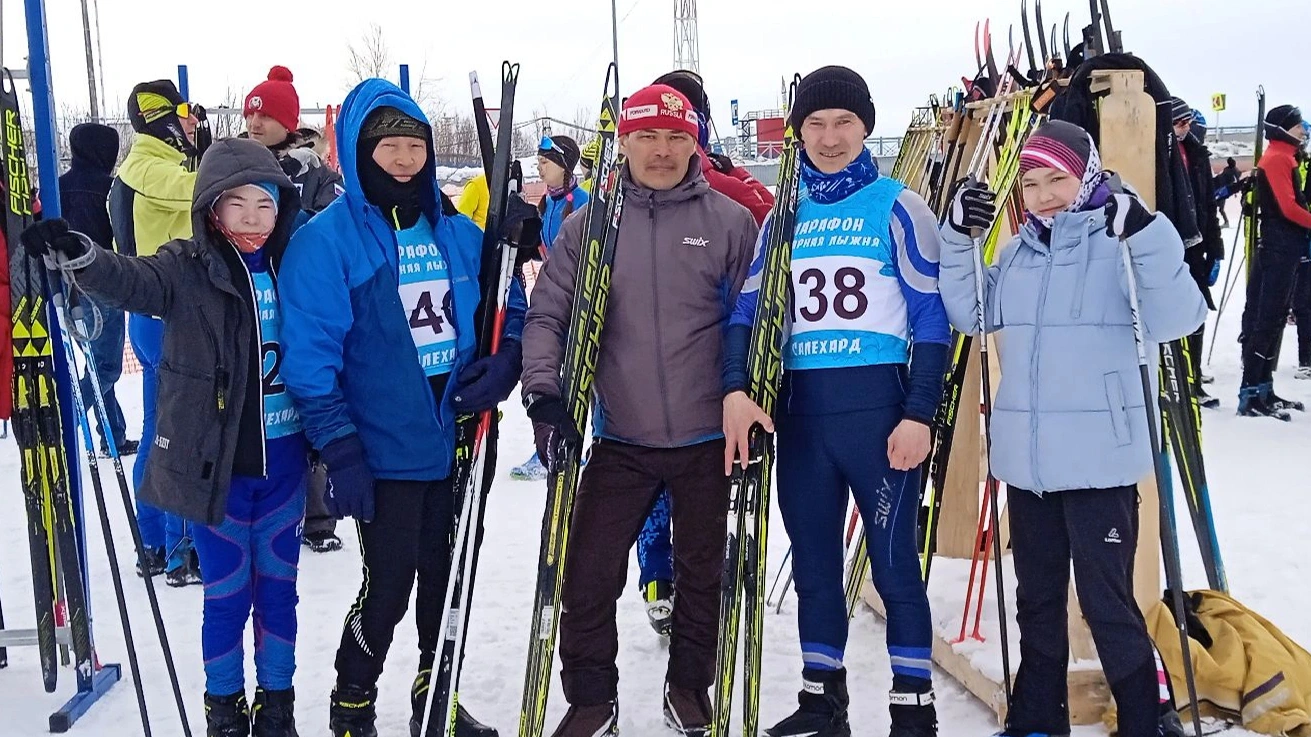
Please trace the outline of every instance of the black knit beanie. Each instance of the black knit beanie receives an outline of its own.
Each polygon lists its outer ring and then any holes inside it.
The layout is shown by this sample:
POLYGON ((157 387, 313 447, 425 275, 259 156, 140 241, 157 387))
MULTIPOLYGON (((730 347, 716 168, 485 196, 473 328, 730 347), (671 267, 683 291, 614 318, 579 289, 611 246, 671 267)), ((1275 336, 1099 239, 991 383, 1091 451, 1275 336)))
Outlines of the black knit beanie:
POLYGON ((687 70, 677 70, 665 74, 655 80, 652 84, 663 84, 671 87, 684 95, 705 121, 710 119, 710 107, 701 77, 694 72, 687 70))
POLYGON ((138 84, 133 88, 128 101, 128 114, 131 125, 137 133, 151 136, 163 141, 187 156, 195 153, 194 145, 186 136, 177 113, 177 107, 185 101, 171 80, 157 80, 138 84))
POLYGON ((1291 105, 1281 105, 1272 109, 1267 113, 1264 123, 1264 132, 1267 140, 1279 140, 1297 145, 1297 141, 1288 132, 1301 125, 1303 118, 1300 109, 1291 105))
POLYGON ((390 137, 409 137, 431 142, 431 129, 427 124, 406 114, 394 107, 382 106, 369 113, 361 127, 359 141, 372 141, 390 137))
POLYGON ((1191 122, 1194 116, 1192 108, 1182 99, 1176 96, 1171 96, 1171 120, 1176 123, 1186 119, 1191 122))
POLYGON ((575 140, 567 136, 558 135, 549 137, 554 145, 549 148, 539 148, 538 155, 555 163, 565 170, 566 174, 572 174, 580 161, 581 155, 580 148, 575 140))
POLYGON ((858 73, 844 66, 827 66, 816 70, 805 76, 798 86, 788 122, 798 131, 806 118, 816 111, 828 109, 841 109, 850 111, 858 116, 865 125, 867 135, 872 132, 875 124, 875 109, 867 83, 858 73))

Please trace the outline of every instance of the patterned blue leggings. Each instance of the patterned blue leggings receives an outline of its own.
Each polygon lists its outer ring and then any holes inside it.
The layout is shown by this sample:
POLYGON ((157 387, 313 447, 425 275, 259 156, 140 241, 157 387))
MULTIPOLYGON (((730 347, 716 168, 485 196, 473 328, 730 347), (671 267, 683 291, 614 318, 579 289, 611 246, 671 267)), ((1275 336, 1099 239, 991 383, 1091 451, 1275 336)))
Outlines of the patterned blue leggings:
POLYGON ((205 591, 202 643, 207 692, 216 696, 228 696, 245 690, 243 641, 246 624, 253 611, 256 674, 257 684, 267 690, 290 689, 295 668, 294 652, 297 628, 297 603, 296 580, 308 469, 302 464, 278 474, 271 472, 268 479, 234 476, 227 502, 227 518, 216 527, 195 525, 195 543, 201 564, 205 591))

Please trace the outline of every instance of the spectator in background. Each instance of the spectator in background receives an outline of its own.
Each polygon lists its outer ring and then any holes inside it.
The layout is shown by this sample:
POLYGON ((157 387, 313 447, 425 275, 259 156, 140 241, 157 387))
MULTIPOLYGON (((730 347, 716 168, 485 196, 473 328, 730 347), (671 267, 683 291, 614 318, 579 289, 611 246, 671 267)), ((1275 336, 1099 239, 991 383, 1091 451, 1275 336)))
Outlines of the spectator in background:
POLYGON ((465 185, 457 204, 457 209, 476 223, 480 229, 485 229, 490 202, 490 193, 485 173, 479 173, 465 185))
MULTIPOLYGON (((134 86, 128 102, 129 119, 137 135, 110 188, 109 209, 116 251, 128 256, 150 256, 168 241, 192 238, 191 206, 197 175, 193 164, 199 155, 195 140, 200 123, 195 105, 184 100, 171 80, 158 80, 134 86)), ((137 517, 145 550, 139 563, 143 575, 165 574, 169 586, 200 584, 201 578, 188 523, 177 515, 162 512, 142 493, 149 456, 155 437, 157 387, 165 324, 157 316, 133 313, 128 322, 128 336, 142 369, 143 393, 143 425, 141 443, 133 471, 133 485, 137 492, 137 517)))
MULTIPOLYGON (((119 152, 119 136, 115 129, 101 124, 85 123, 74 127, 69 135, 71 161, 69 170, 58 178, 63 215, 72 229, 83 233, 104 249, 113 250, 114 241, 107 203, 119 152)), ((92 300, 100 315, 100 333, 90 342, 95 364, 88 367, 88 375, 81 379, 84 397, 93 396, 89 370, 95 370, 103 394, 106 417, 94 412, 99 424, 101 455, 109 455, 107 439, 111 434, 119 455, 135 455, 140 442, 126 437, 126 420, 115 394, 115 386, 122 373, 126 322, 124 312, 92 300)))
POLYGON ((1214 186, 1219 214, 1223 221, 1222 227, 1228 229, 1230 225, 1225 208, 1225 203, 1230 197, 1239 194, 1239 184, 1241 177, 1235 158, 1229 157, 1226 166, 1214 179, 1214 186))
POLYGON ((286 67, 275 66, 270 69, 267 80, 254 87, 244 100, 243 113, 250 138, 264 145, 272 151, 281 166, 301 195, 301 209, 312 215, 322 210, 343 192, 341 176, 325 165, 311 143, 307 146, 297 127, 300 115, 300 105, 297 91, 293 85, 293 75, 286 67))

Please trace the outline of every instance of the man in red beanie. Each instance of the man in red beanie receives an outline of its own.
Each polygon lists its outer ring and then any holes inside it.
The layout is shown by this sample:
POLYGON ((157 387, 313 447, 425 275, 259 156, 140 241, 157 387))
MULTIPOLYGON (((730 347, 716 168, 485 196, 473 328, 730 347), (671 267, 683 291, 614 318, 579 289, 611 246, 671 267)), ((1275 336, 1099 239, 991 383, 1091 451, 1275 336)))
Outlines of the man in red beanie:
MULTIPOLYGON (((679 594, 664 690, 665 723, 685 735, 708 735, 712 714, 708 692, 715 678, 718 612, 729 486, 723 472, 722 395, 722 335, 750 265, 758 228, 750 211, 709 187, 697 153, 698 115, 685 96, 664 84, 640 89, 625 102, 618 125, 619 143, 628 158, 621 173, 626 201, 615 250, 627 256, 615 260, 604 336, 594 382, 599 414, 590 459, 581 477, 565 568, 560 633, 563 689, 571 706, 554 737, 593 737, 618 734, 616 602, 624 590, 628 555, 660 491, 667 488, 673 498, 675 581, 679 594)), ((523 397, 535 427, 540 458, 551 469, 563 443, 581 443, 561 399, 560 371, 575 292, 575 277, 587 209, 566 218, 537 282, 523 335, 523 397)))
MULTIPOLYGON (((313 142, 304 140, 297 131, 300 114, 300 103, 290 70, 282 66, 274 66, 269 72, 267 80, 257 85, 245 98, 243 110, 249 137, 268 147, 276 156, 283 169, 300 192, 303 209, 312 215, 322 210, 343 192, 341 175, 326 167, 313 148, 313 142)), ((306 539, 308 545, 312 532, 317 532, 307 518, 306 539)), ((341 546, 329 529, 329 534, 335 542, 335 549, 341 546)))

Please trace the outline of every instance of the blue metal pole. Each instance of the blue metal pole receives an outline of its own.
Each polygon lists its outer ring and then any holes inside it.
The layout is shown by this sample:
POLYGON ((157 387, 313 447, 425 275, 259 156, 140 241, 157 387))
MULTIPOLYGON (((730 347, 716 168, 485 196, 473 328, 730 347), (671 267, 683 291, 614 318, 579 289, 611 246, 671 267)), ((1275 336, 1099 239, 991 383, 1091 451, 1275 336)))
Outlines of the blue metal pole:
POLYGON ((178 90, 184 100, 190 100, 189 87, 189 78, 187 64, 178 65, 178 90))
MULTIPOLYGON (((58 154, 48 44, 43 0, 24 0, 25 16, 28 38, 30 84, 33 100, 33 118, 40 198, 44 218, 58 218, 61 214, 58 184, 58 154)), ((82 582, 89 608, 90 596, 84 527, 81 523, 82 513, 81 481, 77 436, 69 414, 74 405, 71 392, 71 374, 67 355, 63 351, 62 341, 52 341, 56 377, 57 397, 60 406, 68 411, 61 413, 61 427, 66 467, 71 470, 66 479, 79 522, 76 531, 83 576, 82 582)), ((119 679, 120 667, 112 664, 93 674, 78 674, 78 693, 60 710, 50 716, 51 731, 63 731, 119 679)), ((58 329, 54 316, 48 314, 48 323, 53 331, 58 329)))
POLYGON ((407 95, 411 93, 410 82, 410 72, 408 64, 401 64, 399 70, 400 87, 407 95))

